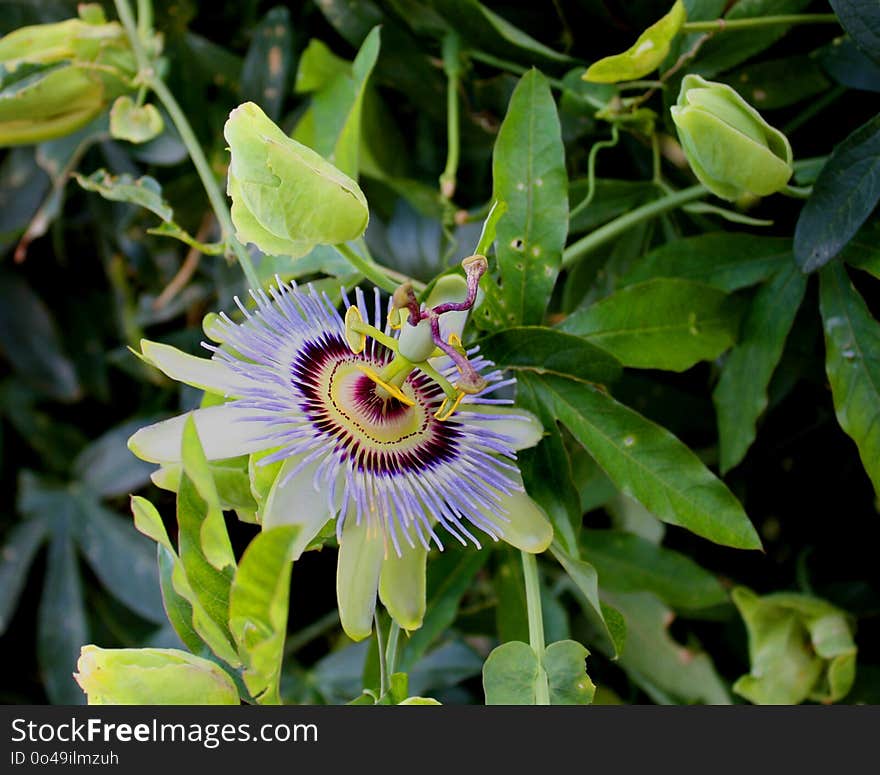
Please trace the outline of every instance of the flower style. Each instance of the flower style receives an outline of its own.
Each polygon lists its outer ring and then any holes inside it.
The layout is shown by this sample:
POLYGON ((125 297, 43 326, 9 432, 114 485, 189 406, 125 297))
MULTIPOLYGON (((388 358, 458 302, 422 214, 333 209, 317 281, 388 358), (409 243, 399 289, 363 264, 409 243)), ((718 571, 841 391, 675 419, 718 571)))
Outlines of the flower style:
MULTIPOLYGON (((532 553, 547 549, 553 530, 544 512, 526 495, 515 459, 517 450, 536 444, 543 430, 535 417, 495 393, 512 382, 473 349, 465 352, 460 337, 486 261, 482 256, 465 260, 467 281, 455 274, 440 279, 425 304, 419 306, 410 286, 402 286, 389 305, 387 326, 381 322, 379 291, 375 292, 375 323, 371 325, 365 297, 359 288, 343 319, 327 297, 290 283, 251 293, 257 309, 238 303, 245 320, 238 324, 222 313, 205 330, 217 344, 202 343, 214 355, 209 359, 187 355, 167 345, 142 341, 143 357, 170 377, 225 397, 227 402, 195 410, 192 415, 209 461, 251 454, 251 471, 279 469, 266 496, 261 499, 259 518, 264 529, 291 523, 301 528, 292 553, 295 561, 333 517, 338 539, 337 595, 342 626, 354 640, 370 635, 377 593, 394 620, 408 631, 420 627, 425 611, 425 563, 430 544, 444 548, 438 524, 455 539, 480 545, 476 530, 532 553)), ((164 465, 180 463, 184 415, 143 428, 130 438, 129 447, 139 458, 164 465)))

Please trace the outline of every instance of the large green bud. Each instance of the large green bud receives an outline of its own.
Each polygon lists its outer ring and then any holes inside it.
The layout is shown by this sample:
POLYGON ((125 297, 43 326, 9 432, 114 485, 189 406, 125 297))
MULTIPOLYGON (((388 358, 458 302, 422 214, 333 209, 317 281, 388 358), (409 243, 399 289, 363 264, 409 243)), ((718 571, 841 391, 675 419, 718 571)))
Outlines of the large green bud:
POLYGON ((74 677, 87 696, 89 705, 214 705, 218 704, 239 705, 239 695, 232 678, 214 662, 176 649, 147 648, 137 649, 105 649, 92 645, 87 645, 82 648, 74 677))
POLYGON ((785 135, 771 125, 729 85, 708 81, 696 75, 686 75, 683 80, 677 104, 670 109, 684 151, 696 176, 708 189, 721 198, 733 201, 745 195, 765 196, 776 192, 785 187, 793 172, 791 147, 785 135))
POLYGON ((108 23, 99 7, 85 4, 80 10, 80 18, 57 23, 22 27, 0 39, 0 147, 41 142, 72 133, 96 117, 117 96, 131 90, 131 81, 136 71, 136 63, 123 29, 117 22, 108 23))
POLYGON ((318 244, 340 244, 360 237, 368 226, 369 212, 367 202, 358 184, 311 149, 287 136, 256 104, 248 102, 232 111, 224 127, 224 136, 229 144, 231 155, 227 191, 232 200, 231 216, 240 240, 253 243, 265 253, 298 257, 306 254, 318 244))

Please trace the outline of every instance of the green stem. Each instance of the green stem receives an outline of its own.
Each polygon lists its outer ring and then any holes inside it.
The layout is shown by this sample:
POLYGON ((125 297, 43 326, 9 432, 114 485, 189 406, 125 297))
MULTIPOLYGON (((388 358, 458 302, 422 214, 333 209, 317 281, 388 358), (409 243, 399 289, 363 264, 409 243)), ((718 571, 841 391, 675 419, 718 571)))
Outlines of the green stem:
POLYGON ((457 172, 459 162, 460 150, 459 105, 458 93, 460 78, 460 53, 458 36, 452 32, 446 35, 443 41, 443 58, 444 70, 447 77, 447 134, 448 146, 446 166, 440 177, 441 193, 444 198, 448 200, 452 198, 455 192, 457 172))
POLYGON ((388 674, 386 664, 386 657, 381 624, 378 613, 374 615, 374 625, 376 636, 380 676, 380 685, 379 696, 380 698, 386 694, 389 688, 388 674))
MULTIPOLYGON (((524 75, 530 69, 520 65, 477 50, 470 50, 467 55, 473 59, 517 75, 524 75)), ((602 101, 589 95, 580 93, 570 87, 561 80, 545 76, 551 87, 568 94, 575 100, 586 103, 598 110, 605 108, 606 104, 602 101)))
POLYGON ((386 669, 389 676, 393 675, 396 670, 398 647, 400 631, 400 627, 398 623, 392 619, 389 630, 388 641, 385 654, 386 669))
POLYGON ((153 25, 153 8, 151 0, 137 0, 137 27, 138 33, 142 41, 146 41, 151 32, 153 25))
POLYGON ((397 290, 398 284, 387 276, 383 270, 376 264, 367 260, 355 252, 350 246, 345 243, 334 245, 334 247, 352 266, 356 270, 378 287, 390 293, 394 293, 397 290))
POLYGON ((548 677, 543 666, 545 651, 545 641, 537 561, 535 555, 525 552, 521 552, 525 583, 530 644, 538 659, 538 677, 536 687, 536 705, 550 705, 548 677))
POLYGON ((237 240, 227 204, 201 146, 186 116, 172 93, 156 73, 143 47, 128 0, 114 0, 118 15, 127 33, 138 64, 140 80, 154 92, 169 114, 195 166, 221 229, 225 241, 233 251, 251 288, 258 289, 261 285, 246 248, 237 240))
POLYGON ((596 249, 619 236, 637 224, 678 208, 683 205, 706 196, 710 192, 702 185, 696 185, 667 195, 637 208, 614 219, 567 247, 563 254, 562 265, 567 268, 573 265, 596 249))
POLYGON ((771 15, 760 17, 733 19, 718 19, 711 21, 686 22, 680 29, 681 33, 704 32, 720 32, 742 30, 768 26, 838 23, 836 14, 794 14, 792 15, 771 15))
POLYGON ((600 149, 613 147, 618 143, 619 137, 619 129, 617 123, 611 125, 611 138, 607 140, 599 141, 593 144, 588 157, 588 189, 585 196, 569 214, 570 221, 590 204, 594 196, 596 182, 595 173, 596 158, 600 149))

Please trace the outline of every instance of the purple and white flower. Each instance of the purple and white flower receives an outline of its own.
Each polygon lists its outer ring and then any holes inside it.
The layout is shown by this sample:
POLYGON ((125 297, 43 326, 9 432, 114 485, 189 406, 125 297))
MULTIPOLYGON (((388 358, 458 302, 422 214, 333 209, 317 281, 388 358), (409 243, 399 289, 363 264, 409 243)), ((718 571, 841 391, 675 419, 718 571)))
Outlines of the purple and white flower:
MULTIPOLYGON (((223 313, 206 330, 215 343, 203 343, 213 357, 200 359, 164 344, 142 341, 142 356, 171 378, 224 397, 227 401, 191 412, 208 460, 251 455, 257 466, 281 465, 257 517, 264 528, 290 523, 300 527, 293 553, 294 561, 333 518, 339 543, 337 594, 342 625, 351 638, 360 639, 370 634, 377 593, 393 618, 407 631, 420 627, 425 611, 425 562, 431 544, 441 549, 448 539, 479 545, 482 534, 534 553, 547 549, 553 533, 546 515, 525 492, 516 461, 517 450, 536 444, 543 431, 537 419, 498 394, 513 382, 477 352, 463 350, 459 340, 476 287, 473 281, 463 303, 464 280, 455 275, 442 279, 424 305, 391 303, 388 318, 403 328, 396 337, 382 318, 378 289, 375 293, 373 325, 364 294, 358 289, 344 319, 326 296, 286 283, 252 293, 254 309, 238 303, 244 319, 239 324, 223 313)), ((129 439, 129 448, 140 458, 168 467, 179 463, 186 414, 141 429, 129 439)))

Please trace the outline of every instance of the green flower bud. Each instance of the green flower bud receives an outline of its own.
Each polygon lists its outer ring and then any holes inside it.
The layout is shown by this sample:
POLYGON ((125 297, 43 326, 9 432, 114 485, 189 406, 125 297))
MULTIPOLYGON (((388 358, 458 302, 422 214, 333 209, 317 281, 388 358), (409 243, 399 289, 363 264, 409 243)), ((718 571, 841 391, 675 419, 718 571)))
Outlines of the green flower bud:
POLYGON ((683 80, 677 104, 670 109, 683 149, 696 176, 708 189, 721 198, 733 201, 745 195, 765 196, 783 189, 793 173, 791 147, 785 135, 771 125, 729 85, 708 81, 696 75, 686 75, 683 80))
POLYGON ((105 649, 92 645, 87 645, 82 648, 74 677, 87 696, 89 705, 176 705, 185 704, 208 705, 239 705, 239 696, 235 684, 228 674, 213 662, 177 649, 146 648, 138 649, 105 649))
POLYGON ((760 597, 742 586, 733 590, 733 600, 745 623, 749 637, 750 673, 738 679, 733 690, 755 704, 796 704, 808 699, 827 703, 842 699, 851 689, 855 676, 857 649, 852 637, 852 626, 845 612, 820 599, 800 594, 778 593, 760 597))
POLYGON ((232 219, 240 240, 253 243, 265 253, 297 257, 307 254, 315 245, 344 243, 360 237, 366 229, 369 217, 367 201, 356 182, 344 174, 314 151, 289 137, 254 103, 244 103, 232 111, 224 128, 224 136, 229 144, 231 155, 227 191, 232 200, 232 219))
POLYGON ((123 29, 118 23, 107 23, 99 7, 82 5, 79 18, 57 23, 23 27, 0 39, 0 147, 38 142, 70 134, 92 120, 117 96, 129 90, 136 70, 136 63, 123 29))

